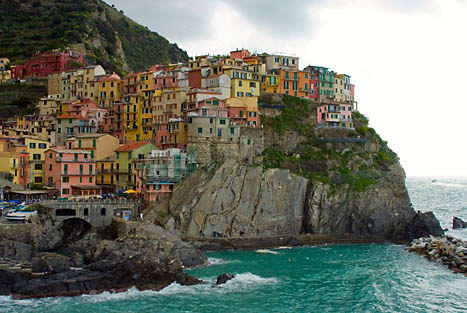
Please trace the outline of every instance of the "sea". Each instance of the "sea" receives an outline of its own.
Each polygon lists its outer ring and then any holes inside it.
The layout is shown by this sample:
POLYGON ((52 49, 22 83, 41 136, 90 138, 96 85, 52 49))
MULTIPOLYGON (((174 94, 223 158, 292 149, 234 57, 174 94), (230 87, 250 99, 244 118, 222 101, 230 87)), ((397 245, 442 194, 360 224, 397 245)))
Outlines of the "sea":
MULTIPOLYGON (((205 284, 194 286, 181 286, 175 283, 159 292, 141 291, 134 288, 122 293, 105 293, 97 295, 85 295, 73 298, 50 298, 34 300, 14 300, 9 297, 0 297, 0 312, 150 312, 365 312, 467 312, 467 277, 452 272, 440 264, 428 261, 419 255, 408 253, 403 245, 385 244, 344 245, 327 245, 294 248, 282 247, 278 249, 208 253, 210 265, 187 270, 188 273, 204 280, 205 284), (217 276, 224 273, 235 273, 235 278, 220 286, 213 286, 217 276)), ((467 221, 467 179, 427 177, 413 177, 407 179, 407 186, 414 209, 424 212, 433 211, 440 221, 443 228, 452 228, 452 217, 457 216, 467 221)), ((467 229, 447 231, 449 235, 467 240, 467 229)))

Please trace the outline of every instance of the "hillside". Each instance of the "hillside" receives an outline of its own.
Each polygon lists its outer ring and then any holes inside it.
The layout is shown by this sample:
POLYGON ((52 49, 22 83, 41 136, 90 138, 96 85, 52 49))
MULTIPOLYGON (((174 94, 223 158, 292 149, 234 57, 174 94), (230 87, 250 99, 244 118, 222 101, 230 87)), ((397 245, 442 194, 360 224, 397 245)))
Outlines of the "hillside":
POLYGON ((150 208, 144 215, 148 218, 154 218, 193 240, 198 240, 200 231, 208 235, 218 232, 230 238, 238 237, 241 231, 247 237, 260 239, 287 236, 329 236, 327 240, 346 238, 356 240, 405 242, 428 234, 441 234, 442 230, 434 217, 429 214, 416 213, 412 207, 405 184, 405 175, 397 156, 368 124, 368 119, 354 111, 355 129, 316 129, 316 111, 318 103, 283 95, 266 95, 261 97, 261 118, 264 125, 262 139, 250 142, 257 156, 252 163, 242 157, 234 157, 233 148, 211 149, 211 162, 201 165, 195 173, 176 187, 172 199, 150 208))
POLYGON ((128 18, 120 11, 99 0, 82 0, 78 1, 70 0, 0 0, 0 56, 8 57, 12 63, 20 63, 38 51, 46 51, 51 49, 72 47, 88 54, 88 63, 100 63, 109 71, 115 71, 121 74, 131 71, 143 70, 149 65, 160 63, 164 64, 188 60, 188 55, 175 44, 170 43, 167 39, 128 18))

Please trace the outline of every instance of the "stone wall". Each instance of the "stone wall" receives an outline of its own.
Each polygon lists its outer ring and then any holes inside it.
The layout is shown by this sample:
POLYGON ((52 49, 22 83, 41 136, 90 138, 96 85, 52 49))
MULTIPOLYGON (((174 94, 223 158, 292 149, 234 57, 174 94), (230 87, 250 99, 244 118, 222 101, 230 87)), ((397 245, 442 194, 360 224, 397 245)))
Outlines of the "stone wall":
POLYGON ((80 218, 85 220, 93 226, 98 227, 109 226, 112 222, 112 216, 120 214, 123 210, 128 210, 132 211, 132 216, 136 215, 141 204, 140 202, 126 202, 94 201, 78 202, 70 201, 48 201, 41 204, 44 206, 53 209, 52 215, 53 219, 60 222, 71 218, 80 218))

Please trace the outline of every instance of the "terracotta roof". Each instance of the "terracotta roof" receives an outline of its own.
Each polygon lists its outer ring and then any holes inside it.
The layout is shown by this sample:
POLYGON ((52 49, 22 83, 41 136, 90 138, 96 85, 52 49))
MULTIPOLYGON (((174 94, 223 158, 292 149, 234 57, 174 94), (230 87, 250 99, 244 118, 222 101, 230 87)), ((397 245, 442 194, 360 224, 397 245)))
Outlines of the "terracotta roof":
POLYGON ((110 81, 121 80, 120 76, 118 74, 114 73, 113 74, 101 77, 99 80, 100 81, 110 81))
POLYGON ((132 151, 137 149, 145 145, 149 144, 148 142, 144 142, 140 141, 141 142, 136 142, 124 144, 115 150, 115 152, 119 152, 132 151))

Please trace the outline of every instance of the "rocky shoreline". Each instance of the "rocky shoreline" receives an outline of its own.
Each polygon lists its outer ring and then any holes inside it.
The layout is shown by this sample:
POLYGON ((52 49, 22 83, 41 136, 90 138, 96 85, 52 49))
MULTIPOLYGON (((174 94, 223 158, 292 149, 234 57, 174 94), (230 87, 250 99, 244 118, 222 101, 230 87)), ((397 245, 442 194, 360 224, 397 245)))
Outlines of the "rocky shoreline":
POLYGON ((141 290, 160 290, 174 282, 184 285, 191 285, 201 283, 199 279, 188 275, 182 270, 186 267, 207 264, 206 254, 188 243, 184 242, 175 234, 171 233, 156 225, 145 223, 129 223, 116 219, 108 229, 93 229, 82 233, 78 220, 71 233, 63 228, 63 224, 54 225, 46 216, 41 216, 31 224, 1 226, 0 231, 0 295, 10 295, 16 299, 74 296, 85 294, 97 294, 105 291, 120 292, 135 287, 141 290))
POLYGON ((406 249, 410 252, 413 252, 422 255, 429 260, 441 263, 446 266, 451 270, 457 273, 462 273, 467 277, 467 242, 448 236, 435 237, 429 236, 431 237, 425 237, 413 240, 406 249))

